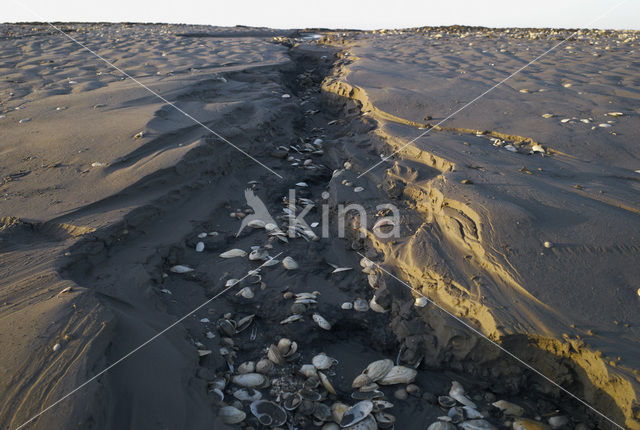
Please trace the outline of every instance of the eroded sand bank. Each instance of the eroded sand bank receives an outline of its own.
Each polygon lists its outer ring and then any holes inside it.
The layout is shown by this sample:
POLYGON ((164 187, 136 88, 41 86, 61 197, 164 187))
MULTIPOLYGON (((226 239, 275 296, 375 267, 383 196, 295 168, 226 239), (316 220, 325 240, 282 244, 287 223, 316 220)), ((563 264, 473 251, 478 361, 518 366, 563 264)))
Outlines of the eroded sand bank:
MULTIPOLYGON (((398 428, 423 428, 444 413, 431 397, 447 393, 452 379, 461 381, 494 426, 511 420, 489 405, 501 397, 524 405, 528 418, 559 412, 571 419, 567 425, 606 423, 431 305, 415 308, 411 291, 378 269, 372 279, 359 270, 363 254, 514 352, 618 422, 637 428, 638 307, 638 183, 636 34, 585 33, 451 119, 364 176, 359 174, 475 97, 569 33, 443 29, 399 33, 330 33, 318 44, 265 29, 122 25, 67 25, 63 29, 282 176, 277 177, 132 81, 44 26, 3 26, 2 139, 2 297, 0 341, 4 345, 1 425, 13 429, 220 291, 230 278, 239 278, 259 263, 217 256, 227 249, 271 245, 270 255, 293 256, 301 266, 297 271, 266 267, 251 300, 228 292, 30 424, 34 427, 148 428, 219 428, 219 402, 210 384, 241 363, 266 356, 265 348, 283 336, 297 341, 299 357, 274 371, 270 379, 301 384, 293 370, 322 350, 340 361, 328 374, 337 391, 323 402, 351 403, 351 381, 372 360, 387 358, 421 369, 416 381, 425 397, 394 400, 395 387, 384 392, 394 402, 398 428), (243 191, 249 188, 264 201, 272 214, 282 214, 284 196, 301 181, 297 195, 316 204, 307 220, 322 222, 320 207, 357 202, 374 212, 377 204, 393 203, 402 209, 402 238, 391 241, 357 237, 358 220, 352 219, 346 240, 335 236, 311 242, 299 237, 285 244, 259 230, 246 230, 236 239, 241 220, 228 215, 248 208, 243 191), (321 292, 316 304, 305 305, 302 322, 279 324, 295 310, 287 292, 321 292), (217 328, 219 321, 256 314, 251 329, 230 337, 217 328), (368 301, 374 296, 387 313, 344 311, 340 305, 359 297, 368 301), (330 332, 316 327, 310 317, 317 311, 333 324, 330 332), (180 275, 169 270, 178 263, 196 270, 180 275), (330 264, 355 268, 334 275, 330 264), (304 150, 321 137, 321 152, 304 150), (539 142, 546 153, 527 154, 539 142), (198 359, 198 349, 213 352, 198 359)), ((231 405, 236 385, 227 385, 225 401, 231 405)), ((289 218, 276 218, 284 230, 289 218)), ((313 427, 309 418, 296 425, 313 427)))

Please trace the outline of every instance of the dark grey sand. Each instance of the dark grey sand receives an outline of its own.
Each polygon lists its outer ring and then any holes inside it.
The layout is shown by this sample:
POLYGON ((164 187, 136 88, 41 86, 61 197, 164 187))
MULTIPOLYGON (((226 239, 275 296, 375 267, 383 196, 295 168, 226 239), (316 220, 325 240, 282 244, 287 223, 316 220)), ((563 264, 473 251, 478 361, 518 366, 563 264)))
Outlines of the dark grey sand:
MULTIPOLYGON (((217 256, 225 250, 272 243, 271 255, 292 256, 301 266, 288 272, 279 265, 262 269, 264 286, 249 300, 235 294, 245 283, 227 292, 39 417, 25 428, 224 428, 217 416, 220 403, 207 386, 241 363, 266 357, 265 348, 283 336, 297 341, 299 357, 272 373, 270 379, 301 383, 293 371, 322 350, 340 361, 328 374, 337 392, 324 402, 353 404, 351 382, 370 361, 386 358, 420 369, 416 382, 425 398, 394 399, 395 386, 383 389, 401 428, 422 429, 444 414, 430 396, 447 394, 452 380, 461 381, 492 425, 507 426, 514 421, 490 405, 501 398, 524 406, 525 417, 545 421, 556 413, 570 418, 564 429, 612 426, 435 307, 413 307, 417 290, 460 317, 623 426, 639 429, 638 415, 640 232, 637 33, 585 31, 365 175, 358 175, 558 42, 572 32, 443 28, 377 33, 327 31, 319 43, 299 39, 296 31, 182 26, 82 24, 62 28, 281 175, 280 179, 72 42, 43 25, 2 25, 0 98, 1 246, 0 317, 0 426, 17 427, 226 287, 225 282, 259 265, 244 258, 225 260, 217 256), (322 191, 330 191, 329 204, 360 202, 374 213, 377 204, 392 203, 400 207, 403 221, 400 240, 359 239, 354 229, 342 240, 332 224, 330 238, 311 241, 290 238, 288 245, 266 237, 265 230, 246 230, 236 239, 241 222, 228 214, 247 207, 243 190, 252 188, 274 214, 282 214, 282 198, 301 180, 310 185, 297 194, 317 202, 307 221, 321 221, 322 191), (306 310, 302 321, 282 326, 293 302, 284 292, 321 292, 317 305, 306 310), (252 327, 225 342, 215 323, 228 313, 236 319, 255 313, 252 327), (361 252, 415 289, 414 293, 381 271, 374 291, 359 266, 361 252), (340 303, 374 296, 390 313, 342 311, 340 303), (318 138, 324 139, 324 154, 300 154, 293 149, 318 138), (319 329, 311 320, 316 311, 333 323, 330 332, 319 329), (196 270, 183 275, 169 272, 176 263, 196 270), (298 160, 313 159, 314 170, 291 165, 298 160), (330 263, 355 268, 332 276, 330 263), (338 176, 331 174, 347 160, 353 166, 338 176), (547 153, 528 154, 537 142, 547 153), (198 233, 214 231, 220 235, 199 239, 198 233), (204 241, 205 252, 195 252, 196 242, 204 241), (213 351, 199 359, 197 348, 213 351), (224 345, 233 356, 219 354, 224 345)), ((315 428, 308 418, 297 416, 297 428, 315 428)), ((225 403, 233 404, 234 384, 227 385, 225 403)), ((245 401, 246 426, 257 426, 245 401)), ((544 428, 529 421, 523 428, 544 428)))

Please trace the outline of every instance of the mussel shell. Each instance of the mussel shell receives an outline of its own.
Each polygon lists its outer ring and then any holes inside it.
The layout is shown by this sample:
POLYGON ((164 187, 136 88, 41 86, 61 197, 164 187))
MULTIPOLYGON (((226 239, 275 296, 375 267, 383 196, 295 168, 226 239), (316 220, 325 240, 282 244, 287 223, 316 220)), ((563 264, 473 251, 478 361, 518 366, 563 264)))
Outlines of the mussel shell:
POLYGON ((285 410, 277 404, 273 402, 265 400, 258 400, 250 403, 250 409, 253 415, 258 418, 261 424, 275 427, 283 425, 287 419, 287 414, 285 410))
POLYGON ((368 417, 371 413, 373 409, 373 403, 368 400, 364 400, 357 403, 346 410, 344 414, 340 423, 339 423, 341 427, 345 427, 352 426, 358 423, 368 417))

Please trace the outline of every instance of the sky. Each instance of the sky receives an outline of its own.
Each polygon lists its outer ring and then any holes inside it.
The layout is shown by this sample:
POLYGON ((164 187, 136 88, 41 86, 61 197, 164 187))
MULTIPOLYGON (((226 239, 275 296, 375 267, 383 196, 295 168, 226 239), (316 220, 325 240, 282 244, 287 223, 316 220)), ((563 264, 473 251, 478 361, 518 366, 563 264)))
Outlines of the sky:
POLYGON ((351 0, 303 0, 295 1, 269 0, 115 0, 99 1, 77 0, 3 0, 0 22, 36 21, 101 22, 153 22, 199 24, 226 26, 242 25, 277 28, 340 28, 363 29, 398 28, 445 25, 474 25, 492 27, 548 27, 577 28, 640 29, 640 0, 443 0, 384 0, 355 1, 351 0))

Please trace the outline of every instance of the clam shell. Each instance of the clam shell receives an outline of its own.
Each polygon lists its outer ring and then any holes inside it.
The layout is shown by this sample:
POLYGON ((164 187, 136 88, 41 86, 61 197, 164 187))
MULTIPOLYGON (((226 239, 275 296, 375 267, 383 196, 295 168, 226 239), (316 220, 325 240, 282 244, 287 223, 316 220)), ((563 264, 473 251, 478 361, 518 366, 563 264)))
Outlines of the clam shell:
POLYGON ((333 394, 337 394, 334 388, 326 375, 325 376, 322 372, 318 371, 318 375, 323 386, 329 393, 333 394))
POLYGON ((302 402, 302 397, 299 393, 295 393, 295 394, 291 396, 284 400, 283 405, 284 408, 289 411, 292 411, 298 408, 302 402))
POLYGON ((291 340, 286 338, 282 338, 278 343, 277 347, 281 354, 284 359, 291 356, 296 352, 298 347, 296 342, 291 341, 291 340))
POLYGON ((262 399, 262 394, 258 391, 252 388, 242 388, 234 391, 233 396, 237 399, 241 401, 254 401, 262 399))
POLYGON ((238 366, 237 370, 239 374, 255 373, 255 362, 251 361, 250 361, 242 363, 238 366))
POLYGON ((257 219, 256 219, 249 221, 247 224, 249 227, 258 229, 261 228, 265 228, 266 223, 264 221, 257 219))
POLYGON ((341 304, 341 309, 345 310, 349 310, 353 309, 353 303, 351 302, 345 302, 341 304))
POLYGON ((236 295, 240 296, 247 299, 251 299, 254 298, 255 295, 251 287, 246 287, 242 288, 236 295))
POLYGON ((251 403, 250 408, 253 415, 257 417, 259 421, 262 425, 274 427, 282 426, 287 421, 287 414, 285 410, 277 404, 273 402, 265 400, 258 400, 251 403))
POLYGON ((441 421, 437 421, 433 423, 426 429, 429 430, 456 430, 456 426, 448 422, 441 421))
POLYGON ((176 273, 185 273, 192 272, 194 269, 188 266, 184 265, 175 265, 170 268, 170 270, 171 272, 176 273))
POLYGON ((334 402, 331 407, 331 411, 333 419, 336 423, 340 423, 342 420, 345 413, 349 408, 350 407, 345 404, 340 402, 334 402))
POLYGON ((415 298, 414 305, 417 307, 424 307, 428 304, 428 300, 427 298, 423 296, 420 296, 415 298))
POLYGON ((312 358, 312 362, 313 366, 319 370, 325 370, 330 368, 333 364, 337 364, 337 360, 328 356, 324 353, 320 353, 312 358))
POLYGON ((267 359, 262 359, 256 363, 256 366, 255 370, 257 373, 264 374, 268 374, 273 370, 274 366, 273 362, 271 360, 267 359))
POLYGON ((241 281, 238 279, 233 278, 226 281, 228 282, 225 283, 225 287, 231 287, 238 284, 241 281))
POLYGON ((299 314, 295 314, 286 318, 279 323, 283 325, 287 324, 300 320, 304 317, 303 316, 299 314))
POLYGON ((314 377, 318 377, 317 370, 315 366, 311 364, 303 364, 299 370, 299 372, 303 375, 308 378, 314 377))
POLYGON ((417 371, 414 369, 402 366, 394 366, 384 377, 377 381, 381 385, 408 384, 414 381, 417 375, 417 371))
POLYGON ((205 246, 204 242, 201 241, 197 243, 195 249, 196 252, 200 252, 204 251, 205 246))
POLYGON ((349 408, 345 411, 341 420, 339 424, 342 428, 352 426, 362 421, 370 415, 373 409, 373 403, 368 400, 364 400, 357 403, 349 408))
POLYGON ((232 406, 225 406, 220 408, 218 414, 219 416, 225 424, 237 424, 243 421, 246 417, 246 413, 232 406))
POLYGON ((254 314, 241 318, 236 324, 236 328, 235 333, 239 333, 247 329, 253 323, 255 316, 254 314))
POLYGON ((354 380, 352 384, 352 388, 360 388, 369 384, 372 382, 369 376, 364 374, 359 374, 354 380))
POLYGON ((376 382, 384 377, 393 369, 394 365, 393 361, 389 359, 385 359, 371 362, 363 372, 363 374, 368 376, 371 381, 376 382))
POLYGON ((247 254, 247 252, 241 249, 232 249, 228 251, 224 252, 219 255, 222 258, 228 258, 245 257, 247 254))
POLYGON ((487 421, 482 419, 475 419, 471 420, 465 421, 458 424, 458 428, 465 430, 497 430, 497 427, 496 427, 487 421))
POLYGON ((460 383, 456 381, 452 381, 452 386, 449 393, 449 396, 459 402, 460 404, 474 408, 477 407, 475 403, 465 396, 465 391, 463 387, 460 383))
POLYGON ((297 262, 291 257, 287 256, 282 261, 282 263, 285 269, 290 270, 294 270, 298 268, 299 266, 297 262))
POLYGON ((262 249, 258 249, 252 250, 249 255, 249 260, 254 261, 256 261, 267 260, 269 256, 267 251, 266 249, 262 249))
POLYGON ((315 323, 321 328, 325 330, 331 330, 331 325, 325 318, 320 315, 316 313, 314 313, 312 317, 315 323))
POLYGON ((393 426, 396 420, 395 416, 389 413, 385 412, 378 412, 374 414, 374 416, 380 428, 385 429, 393 426))
POLYGON ((520 406, 510 402, 504 400, 500 400, 493 403, 492 405, 497 408, 501 410, 505 415, 520 416, 524 415, 524 409, 520 406))
POLYGON ((222 334, 229 337, 233 336, 236 332, 236 325, 235 321, 227 319, 222 319, 218 321, 218 328, 221 334, 222 334))
POLYGON ((385 313, 389 312, 389 309, 384 308, 376 302, 375 294, 370 301, 369 303, 369 307, 375 312, 380 313, 385 313))
POLYGON ((246 374, 236 375, 232 377, 232 382, 237 385, 247 388, 257 388, 264 387, 268 385, 268 379, 264 375, 257 373, 248 373, 246 374))
POLYGON ((271 344, 268 350, 267 356, 274 364, 278 365, 282 365, 285 363, 284 358, 282 354, 276 345, 271 344))

